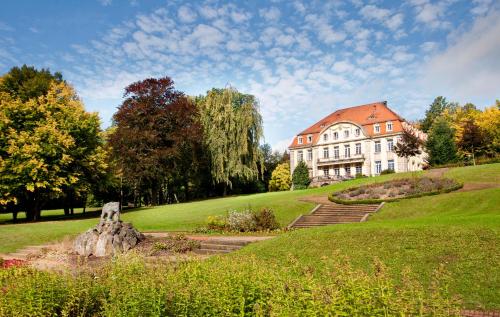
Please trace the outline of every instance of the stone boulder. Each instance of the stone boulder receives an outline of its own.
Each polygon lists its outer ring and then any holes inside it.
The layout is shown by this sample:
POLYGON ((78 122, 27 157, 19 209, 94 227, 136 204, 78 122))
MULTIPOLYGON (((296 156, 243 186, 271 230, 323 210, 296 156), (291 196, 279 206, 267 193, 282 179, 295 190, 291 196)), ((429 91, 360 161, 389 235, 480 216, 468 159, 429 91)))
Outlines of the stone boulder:
POLYGON ((134 228, 130 223, 123 223, 119 218, 119 203, 108 203, 103 208, 100 223, 77 237, 74 243, 74 250, 77 254, 87 256, 93 255, 99 257, 118 254, 125 252, 133 248, 141 241, 145 239, 145 236, 134 228))

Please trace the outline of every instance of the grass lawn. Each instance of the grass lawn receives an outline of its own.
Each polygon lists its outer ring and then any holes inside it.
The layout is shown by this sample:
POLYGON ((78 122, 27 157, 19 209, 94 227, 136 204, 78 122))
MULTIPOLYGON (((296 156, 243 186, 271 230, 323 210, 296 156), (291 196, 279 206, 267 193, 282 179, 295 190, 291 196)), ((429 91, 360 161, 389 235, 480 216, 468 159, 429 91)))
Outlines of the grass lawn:
MULTIPOLYGON (((322 259, 346 255, 352 265, 367 272, 371 272, 374 259, 378 258, 387 265, 389 273, 398 282, 403 268, 409 268, 424 284, 428 284, 434 271, 442 264, 450 276, 450 292, 462 295, 465 307, 493 309, 500 309, 500 187, 464 192, 459 191, 446 194, 404 200, 387 204, 365 223, 331 226, 293 231, 279 236, 274 239, 255 244, 227 256, 213 258, 202 265, 230 265, 238 259, 251 257, 263 267, 272 267, 296 258, 303 267, 310 267, 312 271, 328 270, 322 259)), ((270 193, 215 199, 197 202, 138 209, 124 214, 123 219, 131 222, 141 230, 189 230, 203 224, 208 215, 222 214, 231 209, 270 207, 274 209, 281 224, 285 225, 301 214, 309 211, 314 204, 298 201, 301 197, 311 195, 325 195, 331 192, 360 184, 407 176, 402 174, 355 180, 317 189, 290 192, 270 193)), ((0 252, 9 252, 27 244, 41 243, 84 231, 95 223, 97 219, 76 220, 0 226, 0 252)), ((469 183, 497 183, 500 178, 500 163, 473 167, 450 169, 444 175, 469 183)))

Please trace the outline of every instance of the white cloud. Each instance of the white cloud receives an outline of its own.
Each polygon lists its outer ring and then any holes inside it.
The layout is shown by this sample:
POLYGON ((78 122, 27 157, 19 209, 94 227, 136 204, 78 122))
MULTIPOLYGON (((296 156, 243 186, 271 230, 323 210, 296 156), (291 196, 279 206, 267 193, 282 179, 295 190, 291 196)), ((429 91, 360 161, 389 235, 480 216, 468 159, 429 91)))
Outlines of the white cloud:
POLYGON ((492 3, 492 0, 473 0, 474 7, 471 10, 472 14, 477 15, 483 15, 487 13, 492 3))
POLYGON ((311 27, 311 29, 317 33, 320 40, 327 44, 332 44, 343 41, 346 37, 345 33, 341 31, 337 31, 330 25, 325 17, 321 16, 321 17, 314 14, 305 16, 305 20, 311 27))
POLYGON ((387 27, 391 30, 396 30, 402 26, 404 19, 404 15, 401 13, 397 13, 391 17, 385 22, 387 27))
POLYGON ((439 45, 438 44, 437 42, 429 41, 428 41, 421 44, 420 47, 423 50, 421 51, 427 52, 425 53, 431 52, 437 49, 439 45))
POLYGON ((446 13, 449 6, 453 3, 448 1, 443 1, 435 3, 432 3, 427 0, 415 0, 410 2, 415 6, 416 15, 414 19, 418 22, 431 29, 439 29, 437 28, 445 29, 450 27, 451 23, 446 20, 446 13))
POLYGON ((444 51, 438 54, 429 60, 424 69, 424 86, 430 91, 439 91, 439 94, 448 95, 458 99, 479 100, 493 100, 498 97, 500 81, 500 39, 500 11, 495 11, 484 17, 477 18, 472 28, 461 36, 444 51))
POLYGON ((361 15, 368 19, 372 18, 373 19, 380 21, 382 21, 386 19, 390 16, 391 12, 391 11, 387 9, 379 8, 377 6, 373 5, 365 5, 360 11, 361 15))
POLYGON ((340 62, 335 62, 333 66, 333 70, 336 72, 340 72, 341 73, 346 72, 350 72, 354 70, 354 66, 352 64, 347 61, 338 61, 340 62))
POLYGON ((218 14, 217 10, 209 6, 202 6, 198 8, 199 14, 206 18, 207 19, 213 19, 217 17, 218 15, 218 14))
POLYGON ((178 17, 182 22, 186 23, 190 23, 195 21, 197 17, 197 16, 196 12, 189 7, 187 6, 182 6, 178 9, 177 13, 178 17))
POLYGON ((98 0, 100 4, 104 6, 108 6, 112 4, 112 0, 98 0))
POLYGON ((280 19, 281 13, 281 12, 278 8, 274 7, 270 7, 272 8, 268 8, 260 9, 259 12, 260 16, 264 18, 266 20, 270 22, 276 22, 280 19))

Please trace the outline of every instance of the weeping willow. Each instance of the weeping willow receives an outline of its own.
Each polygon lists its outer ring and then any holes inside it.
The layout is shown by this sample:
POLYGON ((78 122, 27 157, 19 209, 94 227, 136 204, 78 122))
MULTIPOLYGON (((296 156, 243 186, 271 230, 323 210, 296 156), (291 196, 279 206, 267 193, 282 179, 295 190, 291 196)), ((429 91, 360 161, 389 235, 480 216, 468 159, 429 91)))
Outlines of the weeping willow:
POLYGON ((253 180, 263 173, 263 155, 259 148, 260 139, 263 137, 262 118, 259 112, 258 104, 254 96, 240 93, 235 89, 230 87, 223 89, 213 89, 207 93, 206 97, 201 98, 198 103, 200 110, 200 117, 204 131, 205 145, 208 150, 210 159, 211 174, 215 183, 222 184, 232 187, 231 179, 253 180))

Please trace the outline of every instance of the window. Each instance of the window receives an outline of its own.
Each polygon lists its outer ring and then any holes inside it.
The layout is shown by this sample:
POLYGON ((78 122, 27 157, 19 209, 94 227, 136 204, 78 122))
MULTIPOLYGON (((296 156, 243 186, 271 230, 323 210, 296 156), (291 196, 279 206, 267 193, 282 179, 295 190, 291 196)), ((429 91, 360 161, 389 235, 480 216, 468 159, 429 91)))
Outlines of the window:
POLYGON ((374 127, 374 133, 380 133, 380 125, 379 124, 375 124, 374 127))
POLYGON ((324 169, 323 167, 323 172, 324 176, 327 176, 325 177, 329 176, 329 169, 330 168, 326 167, 324 169))
POLYGON ((375 161, 375 172, 376 174, 380 174, 382 169, 381 165, 381 161, 375 161))
POLYGON ((379 141, 375 141, 375 153, 380 153, 381 151, 381 142, 379 141))
POLYGON ((337 140, 338 138, 338 132, 334 132, 333 136, 334 140, 337 140))
POLYGON ((338 159, 339 157, 339 146, 335 146, 334 149, 334 158, 338 159))
POLYGON ((360 128, 356 128, 355 131, 355 136, 360 136, 360 128))
POLYGON ((346 145, 344 146, 345 148, 345 157, 350 157, 350 145, 346 145))
POLYGON ((312 137, 313 136, 309 135, 307 137, 307 143, 311 143, 312 141, 312 137))
POLYGON ((334 175, 336 176, 340 176, 340 169, 338 168, 334 168, 334 175))
POLYGON ((330 148, 326 147, 324 148, 323 149, 323 158, 328 158, 329 156, 329 149, 330 148))
POLYGON ((344 138, 349 138, 349 130, 345 130, 344 133, 344 138))
POLYGON ((307 159, 308 161, 312 161, 312 155, 313 157, 312 153, 312 149, 308 149, 307 154, 307 159))
POLYGON ((303 139, 300 135, 298 138, 298 144, 303 144, 303 139))
POLYGON ((394 160, 388 160, 388 169, 394 171, 394 160))
POLYGON ((355 151, 356 155, 360 155, 361 153, 361 143, 356 143, 355 146, 355 151))
POLYGON ((326 132, 323 136, 323 140, 326 141, 328 141, 328 135, 326 132))
POLYGON ((393 152, 394 148, 393 143, 393 139, 387 139, 387 148, 389 152, 393 152))
POLYGON ((303 160, 303 151, 301 150, 299 151, 298 152, 298 162, 304 161, 303 160))
POLYGON ((362 174, 362 165, 356 165, 356 174, 362 174))
POLYGON ((350 166, 346 166, 345 168, 345 172, 346 176, 350 176, 351 174, 351 170, 350 166))
POLYGON ((392 131, 393 129, 393 123, 391 122, 387 122, 386 125, 386 131, 392 131))

